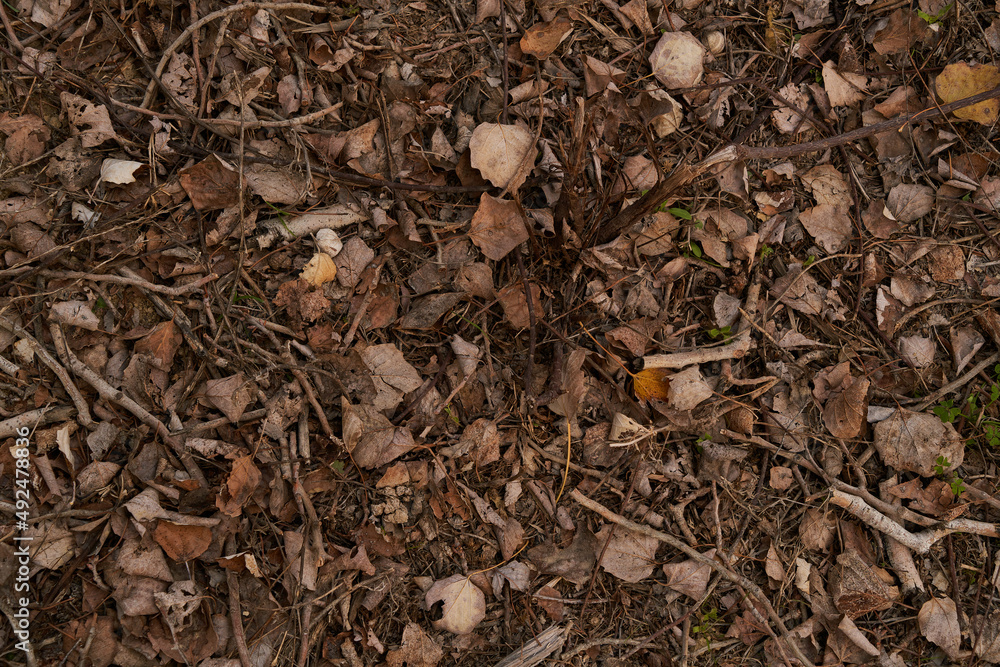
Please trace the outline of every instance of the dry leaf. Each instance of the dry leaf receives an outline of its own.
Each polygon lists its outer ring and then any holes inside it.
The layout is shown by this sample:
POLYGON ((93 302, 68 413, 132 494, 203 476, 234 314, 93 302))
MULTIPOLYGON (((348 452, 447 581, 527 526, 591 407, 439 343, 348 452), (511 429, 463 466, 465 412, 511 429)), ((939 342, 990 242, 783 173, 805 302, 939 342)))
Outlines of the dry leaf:
POLYGON ((526 127, 519 125, 507 125, 488 123, 481 123, 474 131, 469 143, 471 166, 476 169, 495 186, 510 191, 516 191, 524 181, 534 164, 533 134, 526 127))
POLYGON ((890 417, 876 424, 874 430, 874 444, 885 464, 901 471, 905 470, 915 472, 925 477, 936 476, 935 466, 939 456, 948 459, 950 469, 957 469, 964 462, 965 446, 964 441, 951 424, 942 422, 936 415, 912 412, 904 409, 897 409, 890 417))
POLYGON ((487 257, 495 261, 499 261, 523 242, 527 241, 529 237, 525 219, 517 202, 495 198, 483 192, 479 205, 473 217, 468 237, 487 257))
POLYGON ((86 301, 64 301, 53 304, 50 309, 50 315, 53 320, 60 323, 93 331, 99 331, 100 320, 93 312, 86 301))
POLYGON ((237 172, 214 155, 210 155, 207 159, 180 171, 180 183, 191 200, 192 205, 199 211, 208 211, 228 208, 239 202, 239 176, 237 172))
POLYGON ((212 543, 212 531, 208 526, 184 525, 160 520, 153 532, 154 539, 161 547, 168 557, 177 562, 185 562, 196 558, 204 553, 212 543))
POLYGON ((902 184, 894 186, 888 196, 886 202, 887 208, 892 212, 895 219, 905 223, 915 222, 931 211, 934 204, 934 190, 928 186, 923 186, 908 184, 902 184))
POLYGON ((866 90, 868 83, 867 77, 846 71, 842 72, 837 69, 832 61, 827 61, 823 66, 822 72, 823 84, 829 98, 831 106, 835 107, 852 105, 866 97, 866 90))
POLYGON ((179 329, 172 319, 160 324, 151 332, 135 343, 134 351, 138 354, 144 354, 149 356, 154 366, 160 370, 169 370, 173 363, 174 357, 183 341, 183 337, 179 329))
POLYGON ((955 603, 951 598, 941 597, 933 597, 921 606, 917 616, 921 633, 925 638, 943 649, 952 660, 958 660, 960 651, 961 637, 958 615, 955 603))
POLYGON ((134 175, 137 170, 144 166, 142 163, 128 160, 114 159, 109 158, 104 160, 101 167, 101 180, 113 184, 127 184, 134 183, 136 180, 134 175))
POLYGON ((803 226, 824 250, 831 254, 839 252, 849 243, 853 230, 851 219, 847 211, 839 207, 828 204, 822 204, 805 210, 800 213, 799 219, 803 226))
POLYGON ((64 112, 66 113, 72 128, 73 136, 77 137, 84 148, 93 148, 110 139, 119 139, 113 128, 108 111, 104 105, 94 105, 83 98, 67 92, 62 92, 60 98, 64 112))
POLYGON ((867 414, 867 394, 870 383, 866 378, 852 378, 849 385, 837 395, 827 402, 823 411, 824 424, 834 437, 849 439, 859 435, 867 414))
POLYGON ((572 32, 573 24, 569 19, 562 17, 557 17, 553 21, 537 23, 527 30, 520 41, 520 46, 523 53, 527 55, 532 55, 540 59, 544 59, 554 51, 572 32))
POLYGON ((638 582, 651 575, 656 565, 655 556, 659 543, 655 538, 636 533, 621 527, 606 526, 595 535, 601 545, 608 540, 600 565, 607 572, 624 581, 632 583, 638 582))
POLYGON ((482 591, 467 576, 454 575, 445 579, 435 582, 425 594, 425 600, 428 608, 439 601, 443 602, 441 619, 433 622, 434 627, 457 634, 469 634, 485 616, 486 610, 485 597, 482 591))
POLYGON ((713 388, 705 379, 698 366, 694 365, 669 376, 670 388, 670 407, 679 410, 692 410, 704 401, 709 399, 713 393, 713 388))
POLYGON ((337 272, 337 268, 332 258, 326 252, 317 252, 303 268, 300 277, 314 287, 319 287, 335 279, 337 272))
POLYGON ((376 468, 387 464, 411 450, 415 445, 412 433, 408 429, 395 427, 389 419, 373 405, 352 405, 346 396, 342 396, 342 408, 343 438, 346 448, 357 465, 364 468, 376 468))
POLYGON ((243 456, 233 461, 232 468, 226 483, 216 501, 216 505, 222 513, 232 517, 239 516, 243 507, 251 498, 261 480, 261 473, 249 456, 243 456))
POLYGON ((443 649, 429 637, 422 630, 416 623, 408 622, 402 633, 402 645, 400 649, 389 651, 386 655, 386 663, 388 667, 417 667, 435 667, 444 655, 443 649))
POLYGON ((223 378, 207 380, 206 384, 205 397, 211 405, 220 410, 232 423, 237 423, 248 405, 254 400, 253 384, 247 381, 242 373, 223 378))
MULTIPOLYGON (((935 80, 935 89, 942 102, 946 104, 992 89, 1000 84, 1000 69, 993 65, 969 65, 965 63, 953 63, 945 67, 935 80)), ((992 99, 959 109, 954 112, 956 118, 974 121, 984 125, 994 125, 1000 116, 1000 100, 992 99)))
POLYGON ((570 546, 560 549, 552 542, 548 542, 528 550, 528 558, 541 573, 558 575, 576 584, 585 584, 589 579, 596 561, 599 544, 595 535, 585 527, 577 528, 576 533, 570 546))
POLYGON ((641 401, 657 400, 667 403, 670 398, 670 369, 662 368, 647 368, 632 376, 634 392, 637 398, 641 401))
MULTIPOLYGON (((698 560, 690 559, 682 562, 664 564, 662 568, 667 578, 666 586, 673 590, 683 594, 694 600, 700 600, 706 591, 712 571, 712 567, 698 560)), ((714 559, 716 549, 712 549, 701 555, 710 559, 714 559)))
POLYGON ((654 48, 649 58, 653 74, 668 90, 695 86, 700 82, 703 74, 703 62, 706 51, 700 41, 689 32, 665 32, 654 48))
POLYGON ((872 567, 867 564, 856 551, 850 549, 838 555, 836 565, 831 569, 829 586, 830 594, 838 611, 845 614, 853 620, 865 614, 875 611, 883 611, 892 607, 893 602, 898 595, 898 590, 885 584, 872 567))
POLYGON ((984 345, 985 341, 984 337, 975 329, 971 327, 962 327, 957 329, 952 328, 950 332, 951 346, 956 369, 956 374, 961 372, 979 350, 984 345))

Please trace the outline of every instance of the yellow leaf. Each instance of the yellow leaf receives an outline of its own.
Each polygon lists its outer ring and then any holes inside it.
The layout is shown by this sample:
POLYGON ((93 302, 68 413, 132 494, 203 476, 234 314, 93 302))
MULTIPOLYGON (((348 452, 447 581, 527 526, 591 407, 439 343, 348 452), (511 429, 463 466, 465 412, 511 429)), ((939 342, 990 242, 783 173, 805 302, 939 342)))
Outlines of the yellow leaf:
POLYGON ((653 399, 667 402, 670 396, 669 385, 669 369, 663 368, 648 368, 632 376, 635 395, 639 400, 646 401, 653 399))
MULTIPOLYGON (((977 65, 971 66, 964 63, 954 63, 945 67, 935 80, 936 91, 943 103, 950 103, 991 89, 1000 84, 1000 70, 992 65, 977 65)), ((1000 101, 993 99, 954 111, 955 117, 974 121, 984 125, 991 125, 996 122, 1000 113, 1000 101)))

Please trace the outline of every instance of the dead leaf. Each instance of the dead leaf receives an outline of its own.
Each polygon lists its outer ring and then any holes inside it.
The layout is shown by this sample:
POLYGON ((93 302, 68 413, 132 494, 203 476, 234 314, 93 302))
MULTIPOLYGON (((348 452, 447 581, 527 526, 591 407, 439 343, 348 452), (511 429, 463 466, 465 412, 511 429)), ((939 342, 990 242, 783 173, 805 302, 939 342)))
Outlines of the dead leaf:
MULTIPOLYGON (((673 590, 683 594, 694 600, 699 600, 705 595, 712 571, 712 567, 699 560, 690 559, 677 563, 668 563, 663 565, 662 569, 667 578, 666 586, 673 590)), ((705 558, 714 559, 716 549, 710 549, 702 554, 705 558)))
POLYGON ((865 562, 856 551, 849 549, 837 556, 837 563, 831 569, 829 587, 830 594, 838 611, 845 614, 853 620, 872 611, 883 611, 892 607, 894 601, 898 596, 898 590, 885 584, 872 567, 865 562))
POLYGON ((704 69, 703 63, 706 51, 700 41, 688 32, 666 32, 662 36, 649 56, 649 60, 653 75, 668 89, 688 88, 697 85, 701 80, 704 69))
POLYGON ((654 538, 636 533, 621 527, 604 526, 596 535, 599 544, 607 543, 600 565, 605 571, 626 582, 636 583, 651 575, 656 566, 655 554, 660 543, 654 538))
POLYGON ((94 105, 83 98, 68 92, 62 92, 60 98, 63 109, 71 123, 73 136, 78 138, 84 148, 93 148, 111 139, 119 139, 113 128, 108 111, 104 105, 94 105))
POLYGON ((965 448, 964 441, 950 423, 944 423, 934 414, 918 413, 898 408, 890 417, 876 424, 874 428, 874 444, 885 464, 901 471, 913 471, 925 477, 936 476, 935 466, 939 456, 949 460, 948 468, 954 470, 961 466, 964 460, 965 448))
POLYGON ((665 403, 669 401, 671 395, 670 388, 670 369, 664 368, 647 368, 632 376, 634 391, 637 399, 641 401, 658 400, 665 403))
POLYGON ((237 423, 246 408, 255 398, 253 385, 247 381, 242 373, 223 378, 207 380, 206 384, 205 397, 210 404, 221 411, 233 423, 237 423))
POLYGON ((168 557, 177 562, 185 562, 196 558, 204 553, 212 543, 212 531, 208 526, 185 525, 159 520, 152 536, 165 552, 168 557))
POLYGON ((975 329, 971 327, 951 328, 950 335, 953 358, 956 367, 955 374, 960 373, 982 347, 985 342, 984 337, 975 329))
POLYGON ((64 301, 53 304, 50 309, 50 315, 52 319, 59 323, 94 331, 99 331, 100 321, 91 309, 87 301, 64 301))
POLYGON ((226 483, 216 501, 216 505, 222 513, 228 516, 235 517, 240 515, 243 507, 250 501, 261 479, 261 473, 249 456, 243 456, 233 461, 232 468, 226 483))
POLYGON ((933 364, 936 351, 936 346, 934 342, 931 338, 922 336, 905 336, 899 338, 899 346, 902 357, 914 366, 918 368, 925 368, 933 364))
POLYGON ((870 383, 866 378, 850 378, 850 384, 845 381, 846 388, 826 403, 823 412, 824 423, 834 437, 848 439, 858 436, 867 416, 867 394, 870 383))
POLYGON ((528 550, 528 558, 542 574, 558 575, 576 584, 583 584, 588 582, 596 561, 599 543, 595 535, 585 527, 579 527, 570 546, 563 548, 558 548, 554 543, 550 541, 528 550))
POLYGON ((445 630, 459 635, 471 633, 479 622, 485 617, 486 612, 485 595, 467 576, 454 575, 445 579, 437 581, 425 594, 426 605, 430 607, 439 601, 443 603, 441 619, 433 622, 435 628, 445 630))
POLYGON ((835 107, 852 105, 867 97, 866 89, 869 81, 865 76, 845 71, 839 71, 832 61, 826 61, 823 66, 822 72, 823 84, 829 98, 831 106, 835 107))
POLYGON ((239 175, 234 169, 214 155, 210 155, 207 159, 180 171, 180 183, 191 200, 192 205, 199 211, 207 211, 223 209, 233 206, 239 202, 239 175))
POLYGON ((953 661, 959 658, 961 639, 961 633, 956 605, 951 598, 943 597, 933 597, 921 606, 917 616, 921 632, 926 639, 940 647, 953 661))
POLYGON ((918 41, 923 40, 929 31, 929 26, 917 13, 908 7, 898 9, 886 19, 876 23, 874 32, 869 31, 871 44, 880 55, 888 55, 905 52, 918 41))
POLYGON ((395 427, 389 419, 373 405, 352 405, 345 395, 342 400, 343 439, 347 450, 357 465, 364 468, 377 468, 389 463, 408 452, 414 447, 413 435, 408 429, 395 427))
POLYGON ((559 45, 572 33, 573 23, 569 19, 560 16, 549 22, 542 22, 534 24, 531 28, 527 29, 520 41, 520 46, 523 53, 527 55, 532 55, 540 59, 544 59, 556 50, 559 45))
POLYGON ((822 204, 805 210, 800 213, 799 219, 803 226, 824 250, 831 254, 837 253, 849 243, 853 230, 853 226, 849 214, 842 208, 826 204, 822 204))
POLYGON ((895 219, 905 223, 915 222, 932 210, 935 198, 933 189, 928 186, 923 186, 908 184, 900 184, 892 188, 886 200, 887 208, 892 212, 895 219))
MULTIPOLYGON (((982 64, 970 65, 961 62, 947 65, 935 80, 935 89, 939 98, 945 104, 990 90, 1000 84, 1000 69, 993 65, 982 64)), ((973 121, 985 125, 994 125, 1000 116, 1000 100, 991 99, 953 111, 956 118, 973 121)))
POLYGON ((388 651, 386 655, 386 663, 388 667, 435 667, 444 655, 443 649, 427 635, 423 631, 416 623, 408 622, 403 631, 401 649, 388 651))
POLYGON ((517 190, 524 181, 534 164, 533 134, 523 125, 506 125, 490 123, 481 123, 474 131, 469 143, 471 166, 476 169, 495 186, 513 192, 517 190))
MULTIPOLYGON (((496 295, 511 326, 517 329, 527 329, 530 324, 530 319, 525 291, 521 283, 515 283, 498 291, 496 295)), ((536 320, 540 317, 541 291, 539 287, 532 283, 529 288, 532 295, 532 307, 536 320)))
POLYGON ((470 240, 490 259, 498 261, 529 238, 525 220, 517 202, 495 198, 486 193, 482 193, 478 209, 473 217, 469 233, 470 240))
POLYGON ((713 393, 713 388, 705 379, 698 365, 693 365, 669 376, 670 388, 670 398, 669 403, 671 407, 677 410, 692 410, 704 401, 709 399, 713 393))
POLYGON ((183 337, 179 329, 172 319, 158 324, 154 330, 135 343, 134 349, 135 353, 148 355, 156 368, 166 371, 172 366, 174 357, 183 341, 183 337))
POLYGON ((119 185, 129 184, 136 182, 135 172, 144 166, 142 163, 134 161, 108 158, 104 160, 101 167, 101 181, 119 185))
POLYGON ((354 287, 360 279, 362 273, 365 269, 375 258, 375 252, 361 239, 355 236, 345 242, 343 248, 334 259, 337 269, 337 280, 343 287, 354 287))

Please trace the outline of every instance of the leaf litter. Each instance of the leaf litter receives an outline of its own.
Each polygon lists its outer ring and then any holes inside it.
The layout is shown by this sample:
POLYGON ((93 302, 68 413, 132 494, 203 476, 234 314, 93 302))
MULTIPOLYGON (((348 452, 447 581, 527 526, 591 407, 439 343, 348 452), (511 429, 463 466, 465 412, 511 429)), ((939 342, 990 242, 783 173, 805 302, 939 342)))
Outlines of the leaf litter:
MULTIPOLYGON (((3 7, 0 216, 6 235, 0 315, 0 430, 8 440, 0 470, 4 560, 13 563, 16 538, 32 538, 27 664, 287 664, 304 665, 577 664, 907 664, 920 655, 936 660, 1000 662, 1000 628, 994 615, 1000 392, 997 185, 997 8, 986 4, 788 2, 747 9, 737 21, 722 2, 480 2, 473 6, 366 0, 354 5, 145 5, 86 13, 78 3, 27 0, 3 7), (29 430, 28 469, 19 463, 18 428, 29 430)), ((22 651, 8 623, 2 627, 5 656, 22 651)), ((0 565, 0 584, 13 588, 19 572, 0 565)))

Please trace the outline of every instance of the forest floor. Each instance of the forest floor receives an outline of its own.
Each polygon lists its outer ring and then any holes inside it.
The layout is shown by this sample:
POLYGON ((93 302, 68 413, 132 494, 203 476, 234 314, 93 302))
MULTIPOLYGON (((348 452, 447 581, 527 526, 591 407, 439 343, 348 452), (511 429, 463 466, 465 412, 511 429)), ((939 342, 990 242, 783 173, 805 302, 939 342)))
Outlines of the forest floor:
POLYGON ((318 5, 296 2, 10 0, 0 8, 0 438, 0 662, 9 665, 275 667, 491 665, 980 665, 1000 662, 1000 479, 1000 156, 992 135, 1000 114, 1000 8, 975 0, 628 0, 364 0, 318 5))

